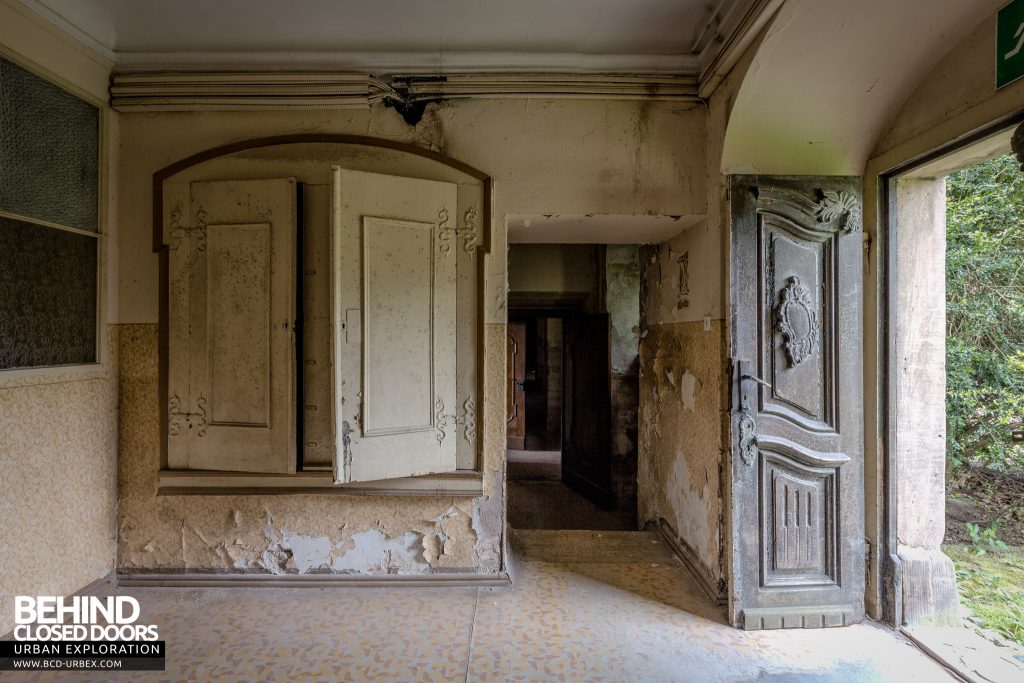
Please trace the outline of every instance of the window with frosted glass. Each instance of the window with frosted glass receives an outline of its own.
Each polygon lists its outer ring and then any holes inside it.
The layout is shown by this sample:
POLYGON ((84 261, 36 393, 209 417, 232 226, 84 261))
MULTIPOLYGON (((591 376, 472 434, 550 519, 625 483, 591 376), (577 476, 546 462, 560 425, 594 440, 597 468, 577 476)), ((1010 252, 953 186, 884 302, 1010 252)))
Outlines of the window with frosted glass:
POLYGON ((97 361, 97 328, 99 153, 99 112, 98 108, 13 62, 0 58, 0 369, 90 364, 97 361))

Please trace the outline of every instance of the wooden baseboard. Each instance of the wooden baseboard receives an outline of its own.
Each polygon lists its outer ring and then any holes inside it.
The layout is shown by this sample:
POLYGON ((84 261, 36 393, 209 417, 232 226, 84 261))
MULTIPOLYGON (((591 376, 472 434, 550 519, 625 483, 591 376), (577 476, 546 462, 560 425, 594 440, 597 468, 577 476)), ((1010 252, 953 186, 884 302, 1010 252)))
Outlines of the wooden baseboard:
POLYGON ((680 538, 675 530, 665 518, 658 518, 657 529, 664 540, 697 580, 701 588, 717 608, 726 606, 728 601, 727 594, 711 576, 706 568, 699 560, 696 553, 685 541, 680 538))
POLYGON ((229 573, 170 573, 125 572, 117 574, 117 584, 122 587, 261 587, 277 588, 376 587, 511 587, 511 581, 507 573, 495 574, 361 575, 331 574, 285 574, 281 575, 229 573))

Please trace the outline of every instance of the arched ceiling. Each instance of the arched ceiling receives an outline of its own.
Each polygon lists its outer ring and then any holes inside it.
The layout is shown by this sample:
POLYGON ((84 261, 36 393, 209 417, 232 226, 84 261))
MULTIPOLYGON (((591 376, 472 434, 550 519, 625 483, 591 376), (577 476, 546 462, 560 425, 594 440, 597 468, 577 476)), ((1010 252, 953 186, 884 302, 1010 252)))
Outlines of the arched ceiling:
POLYGON ((861 175, 874 145, 895 113, 937 62, 982 20, 1005 3, 1001 0, 786 0, 764 37, 738 91, 728 125, 721 167, 723 173, 861 175))

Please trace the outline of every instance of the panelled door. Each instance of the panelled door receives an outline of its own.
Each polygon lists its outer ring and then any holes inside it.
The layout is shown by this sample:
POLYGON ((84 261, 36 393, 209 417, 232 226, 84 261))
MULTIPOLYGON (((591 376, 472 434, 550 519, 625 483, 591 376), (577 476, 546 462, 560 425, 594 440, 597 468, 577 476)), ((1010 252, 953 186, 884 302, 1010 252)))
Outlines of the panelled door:
POLYGON ((447 241, 457 210, 457 186, 452 183, 334 168, 334 225, 332 231, 332 309, 334 316, 334 382, 336 430, 340 453, 335 462, 336 481, 342 484, 456 471, 456 257, 447 241))
POLYGON ((296 465, 295 306, 295 249, 297 214, 297 187, 294 179, 281 179, 196 182, 168 187, 165 233, 170 239, 168 417, 168 465, 172 469, 278 473, 294 472, 296 465))
POLYGON ((731 188, 732 232, 732 331, 731 452, 732 498, 730 616, 734 625, 747 629, 824 627, 862 621, 864 585, 861 222, 860 177, 793 177, 735 176, 731 188))
POLYGON ((507 430, 507 449, 524 450, 526 425, 525 416, 526 396, 525 392, 526 356, 526 323, 509 323, 507 327, 507 430))
POLYGON ((611 485, 610 382, 610 363, 609 318, 607 314, 572 316, 564 319, 563 328, 564 332, 562 462, 562 479, 568 486, 602 506, 611 507, 615 503, 611 485))

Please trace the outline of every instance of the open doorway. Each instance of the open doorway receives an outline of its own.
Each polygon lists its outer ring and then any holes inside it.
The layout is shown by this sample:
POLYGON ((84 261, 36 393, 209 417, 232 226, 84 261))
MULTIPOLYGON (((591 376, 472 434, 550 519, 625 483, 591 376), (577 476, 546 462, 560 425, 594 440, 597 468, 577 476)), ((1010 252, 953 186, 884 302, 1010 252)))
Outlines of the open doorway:
POLYGON ((902 585, 894 607, 897 622, 912 627, 929 624, 952 625, 983 626, 989 634, 1009 645, 1024 646, 1024 563, 1020 493, 1024 478, 1024 449, 1018 441, 1024 418, 1024 247, 1020 224, 1024 211, 1024 179, 1016 159, 1009 155, 1012 129, 1002 129, 940 153, 888 176, 885 185, 889 208, 887 276, 888 380, 889 524, 896 538, 889 541, 902 585))
POLYGON ((635 246, 519 244, 510 246, 509 324, 507 330, 507 424, 509 525, 517 529, 543 529, 631 530, 636 528, 636 438, 639 299, 639 249, 635 246))

